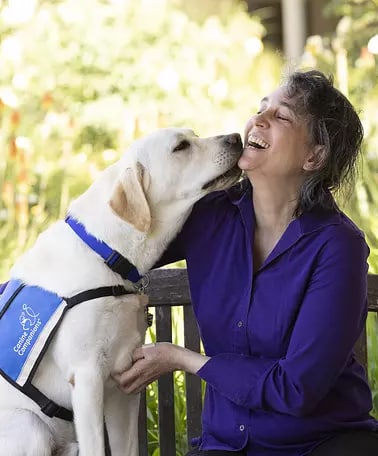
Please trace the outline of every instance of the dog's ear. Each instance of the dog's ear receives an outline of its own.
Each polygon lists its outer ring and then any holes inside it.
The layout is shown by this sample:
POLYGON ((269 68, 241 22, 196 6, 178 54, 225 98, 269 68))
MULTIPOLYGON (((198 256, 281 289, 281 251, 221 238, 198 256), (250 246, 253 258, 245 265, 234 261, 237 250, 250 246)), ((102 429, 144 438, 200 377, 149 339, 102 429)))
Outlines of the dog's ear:
POLYGON ((147 179, 143 165, 138 162, 135 168, 127 168, 121 178, 117 183, 110 200, 109 205, 120 218, 134 226, 138 230, 142 232, 147 232, 151 224, 151 215, 149 205, 146 198, 144 189, 147 179))

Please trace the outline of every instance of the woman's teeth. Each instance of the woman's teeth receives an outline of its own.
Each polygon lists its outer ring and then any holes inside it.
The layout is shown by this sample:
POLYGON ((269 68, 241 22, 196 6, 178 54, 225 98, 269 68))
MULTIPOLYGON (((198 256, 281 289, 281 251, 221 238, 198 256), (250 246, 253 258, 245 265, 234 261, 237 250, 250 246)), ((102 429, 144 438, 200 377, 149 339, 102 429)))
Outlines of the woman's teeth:
POLYGON ((248 146, 250 146, 261 149, 267 149, 269 146, 270 145, 261 139, 255 136, 252 135, 248 137, 248 146))

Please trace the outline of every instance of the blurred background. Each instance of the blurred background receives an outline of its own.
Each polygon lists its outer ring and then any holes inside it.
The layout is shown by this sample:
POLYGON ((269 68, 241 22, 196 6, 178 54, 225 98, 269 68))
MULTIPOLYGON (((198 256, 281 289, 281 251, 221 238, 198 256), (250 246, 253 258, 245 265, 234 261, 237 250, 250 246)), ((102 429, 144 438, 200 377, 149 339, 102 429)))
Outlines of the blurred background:
MULTIPOLYGON (((38 233, 54 220, 64 216, 69 201, 83 191, 102 169, 117 159, 131 141, 157 128, 168 126, 188 126, 202 136, 243 131, 244 123, 257 108, 261 98, 275 88, 289 68, 315 68, 334 74, 336 86, 350 98, 361 114, 365 130, 364 155, 357 184, 347 201, 340 200, 341 206, 365 232, 371 249, 370 272, 378 272, 378 0, 248 0, 0 0, 0 281, 4 281, 15 258, 33 243, 38 233)), ((369 375, 374 394, 374 412, 378 417, 378 327, 376 317, 370 316, 368 324, 369 338, 369 375)), ((151 404, 150 422, 153 435, 155 412, 151 404)))

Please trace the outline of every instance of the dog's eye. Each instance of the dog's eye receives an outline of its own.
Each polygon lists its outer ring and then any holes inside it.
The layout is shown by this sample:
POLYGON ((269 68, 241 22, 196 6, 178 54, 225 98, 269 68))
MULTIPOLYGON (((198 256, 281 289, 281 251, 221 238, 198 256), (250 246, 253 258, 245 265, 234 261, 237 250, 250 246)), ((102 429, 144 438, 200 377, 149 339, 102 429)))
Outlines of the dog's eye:
POLYGON ((190 147, 190 142, 186 140, 182 140, 173 150, 173 152, 176 152, 184 150, 190 147))

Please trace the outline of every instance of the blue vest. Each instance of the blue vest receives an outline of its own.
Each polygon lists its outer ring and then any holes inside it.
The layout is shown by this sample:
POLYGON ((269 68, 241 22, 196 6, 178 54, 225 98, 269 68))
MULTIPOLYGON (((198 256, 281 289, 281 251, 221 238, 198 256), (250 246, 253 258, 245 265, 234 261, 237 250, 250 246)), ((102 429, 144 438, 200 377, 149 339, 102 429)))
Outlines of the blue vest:
POLYGON ((24 286, 20 280, 11 280, 0 298, 0 332, 1 336, 0 367, 2 375, 6 376, 13 382, 22 387, 28 380, 34 368, 39 362, 47 346, 49 340, 55 328, 60 322, 67 304, 62 298, 51 292, 35 286, 24 286))
POLYGON ((69 298, 62 298, 56 294, 36 286, 27 286, 19 280, 10 280, 2 290, 0 297, 0 374, 13 385, 22 392, 38 403, 44 413, 49 416, 56 416, 68 421, 72 421, 72 412, 48 399, 44 394, 32 385, 31 381, 40 362, 63 318, 66 311, 70 308, 82 302, 106 296, 119 296, 132 293, 121 286, 100 287, 96 289, 88 290, 69 298))

